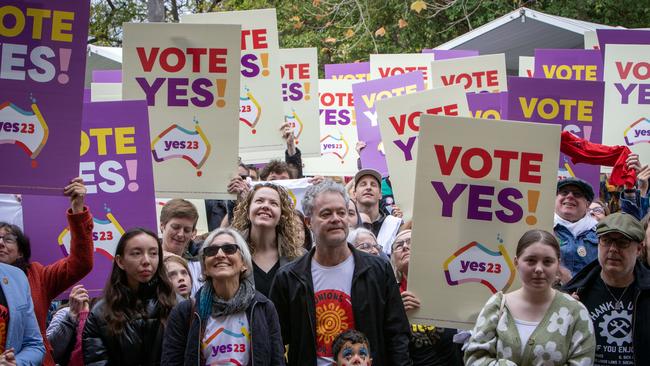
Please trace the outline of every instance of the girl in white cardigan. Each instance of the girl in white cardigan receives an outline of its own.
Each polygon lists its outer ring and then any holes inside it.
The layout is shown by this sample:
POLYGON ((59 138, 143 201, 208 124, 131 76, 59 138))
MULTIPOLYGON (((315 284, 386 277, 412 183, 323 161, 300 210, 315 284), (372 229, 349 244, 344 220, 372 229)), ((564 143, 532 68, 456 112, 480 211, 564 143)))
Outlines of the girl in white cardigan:
POLYGON ((554 290, 552 286, 558 277, 560 249, 556 238, 551 234, 542 230, 530 230, 520 238, 516 251, 515 264, 522 283, 522 288, 507 294, 499 292, 490 298, 480 313, 465 353, 465 365, 545 365, 593 365, 595 347, 595 341, 592 324, 586 308, 571 296, 554 290))

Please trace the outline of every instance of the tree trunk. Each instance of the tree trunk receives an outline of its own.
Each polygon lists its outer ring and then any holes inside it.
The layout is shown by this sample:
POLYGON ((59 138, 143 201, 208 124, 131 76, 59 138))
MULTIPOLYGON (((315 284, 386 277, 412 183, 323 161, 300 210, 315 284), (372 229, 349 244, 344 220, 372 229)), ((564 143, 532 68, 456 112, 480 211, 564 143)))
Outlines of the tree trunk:
POLYGON ((165 9, 164 6, 164 0, 148 0, 147 5, 148 22, 164 22, 165 9))

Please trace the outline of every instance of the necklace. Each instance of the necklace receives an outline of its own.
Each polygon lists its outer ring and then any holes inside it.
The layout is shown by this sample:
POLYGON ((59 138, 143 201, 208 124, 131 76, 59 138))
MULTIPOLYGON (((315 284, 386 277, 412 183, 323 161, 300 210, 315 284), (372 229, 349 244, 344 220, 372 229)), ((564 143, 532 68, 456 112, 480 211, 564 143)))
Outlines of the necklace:
POLYGON ((622 302, 622 299, 625 293, 630 286, 629 284, 624 290, 618 299, 614 296, 610 289, 608 285, 603 281, 607 290, 612 297, 615 301, 615 305, 614 306, 615 310, 621 310, 625 307, 624 306, 622 302))

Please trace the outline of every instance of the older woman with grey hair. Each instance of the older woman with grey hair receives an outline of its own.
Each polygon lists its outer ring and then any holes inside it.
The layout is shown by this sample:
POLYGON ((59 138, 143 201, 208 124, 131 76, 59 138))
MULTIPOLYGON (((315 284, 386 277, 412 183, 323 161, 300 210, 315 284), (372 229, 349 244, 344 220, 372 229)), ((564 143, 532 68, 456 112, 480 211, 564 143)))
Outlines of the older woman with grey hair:
POLYGON ((357 249, 373 255, 379 255, 382 251, 382 247, 378 245, 376 236, 370 230, 363 228, 358 228, 350 231, 346 240, 351 244, 357 249))
POLYGON ((284 365, 284 348, 281 337, 278 316, 273 303, 255 289, 252 283, 252 260, 248 246, 242 237, 235 229, 222 228, 214 231, 207 237, 199 254, 201 267, 205 282, 193 299, 182 302, 173 309, 168 320, 164 338, 161 364, 172 365, 201 364, 200 365, 229 363, 245 365, 284 365))

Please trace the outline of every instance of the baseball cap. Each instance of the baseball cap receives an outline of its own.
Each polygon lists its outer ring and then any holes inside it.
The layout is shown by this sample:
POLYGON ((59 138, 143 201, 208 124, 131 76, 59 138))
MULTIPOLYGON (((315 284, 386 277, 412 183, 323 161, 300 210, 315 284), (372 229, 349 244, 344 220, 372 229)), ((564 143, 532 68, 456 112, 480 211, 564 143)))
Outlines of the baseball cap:
POLYGON ((613 232, 617 232, 623 235, 632 241, 641 242, 645 239, 645 233, 642 224, 635 218, 632 215, 625 213, 618 212, 607 216, 599 222, 596 228, 596 233, 600 236, 613 232))
POLYGON ((361 178, 367 175, 370 175, 376 179, 379 185, 380 184, 381 186, 382 177, 380 173, 376 170, 372 169, 361 169, 355 174, 354 181, 354 187, 356 188, 357 185, 361 178))
POLYGON ((579 178, 572 177, 568 177, 557 182, 557 188, 556 193, 563 187, 571 185, 578 187, 584 194, 587 201, 591 202, 594 198, 594 192, 592 186, 587 182, 579 178))

